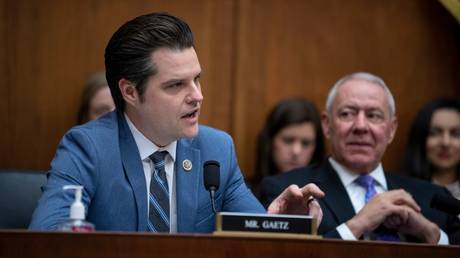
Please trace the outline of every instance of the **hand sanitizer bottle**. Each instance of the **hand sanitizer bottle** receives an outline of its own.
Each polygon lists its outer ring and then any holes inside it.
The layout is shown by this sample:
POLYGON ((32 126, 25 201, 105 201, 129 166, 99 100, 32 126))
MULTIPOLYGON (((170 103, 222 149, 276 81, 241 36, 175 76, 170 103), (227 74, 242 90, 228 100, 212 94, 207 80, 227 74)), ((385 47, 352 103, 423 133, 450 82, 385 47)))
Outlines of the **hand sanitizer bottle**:
POLYGON ((95 227, 92 223, 85 221, 85 207, 81 201, 82 199, 82 194, 83 186, 75 185, 67 185, 63 187, 63 190, 75 190, 75 200, 71 206, 70 211, 70 219, 58 226, 58 231, 75 232, 91 232, 95 231, 95 227))

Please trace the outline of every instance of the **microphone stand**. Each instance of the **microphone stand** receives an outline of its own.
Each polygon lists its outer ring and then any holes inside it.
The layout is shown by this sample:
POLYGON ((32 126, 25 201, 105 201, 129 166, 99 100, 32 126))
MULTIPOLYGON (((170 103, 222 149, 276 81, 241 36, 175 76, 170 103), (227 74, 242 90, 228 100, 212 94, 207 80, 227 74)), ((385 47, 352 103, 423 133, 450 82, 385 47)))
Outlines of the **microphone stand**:
POLYGON ((217 212, 215 206, 215 192, 216 188, 213 186, 211 186, 209 190, 210 194, 211 201, 212 207, 212 209, 215 215, 217 212))

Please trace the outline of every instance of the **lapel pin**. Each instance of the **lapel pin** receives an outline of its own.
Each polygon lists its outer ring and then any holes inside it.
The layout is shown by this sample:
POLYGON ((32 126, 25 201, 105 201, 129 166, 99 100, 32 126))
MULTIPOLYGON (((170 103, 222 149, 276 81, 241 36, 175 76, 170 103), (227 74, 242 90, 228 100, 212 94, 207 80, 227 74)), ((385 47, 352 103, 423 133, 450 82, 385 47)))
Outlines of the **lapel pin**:
POLYGON ((184 170, 186 171, 190 171, 192 168, 192 162, 190 160, 186 159, 184 161, 183 159, 182 165, 184 170))

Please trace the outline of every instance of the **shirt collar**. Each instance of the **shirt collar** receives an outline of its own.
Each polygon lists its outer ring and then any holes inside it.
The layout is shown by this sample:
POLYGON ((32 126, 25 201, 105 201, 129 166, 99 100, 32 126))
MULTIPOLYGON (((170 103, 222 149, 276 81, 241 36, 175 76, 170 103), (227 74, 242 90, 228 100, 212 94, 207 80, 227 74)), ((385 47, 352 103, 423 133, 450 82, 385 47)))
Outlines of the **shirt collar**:
POLYGON ((161 148, 152 142, 141 133, 132 122, 129 118, 125 112, 124 116, 138 148, 141 159, 142 160, 148 159, 150 155, 157 151, 167 151, 171 157, 173 161, 175 161, 177 140, 172 142, 169 144, 161 148))
MULTIPOLYGON (((351 171, 336 161, 331 157, 330 156, 329 161, 330 162, 332 167, 336 170, 338 175, 345 187, 346 187, 353 183, 360 175, 351 171)), ((379 162, 379 164, 374 170, 367 174, 371 176, 372 176, 379 186, 380 185, 386 192, 388 189, 387 184, 382 165, 379 162)))

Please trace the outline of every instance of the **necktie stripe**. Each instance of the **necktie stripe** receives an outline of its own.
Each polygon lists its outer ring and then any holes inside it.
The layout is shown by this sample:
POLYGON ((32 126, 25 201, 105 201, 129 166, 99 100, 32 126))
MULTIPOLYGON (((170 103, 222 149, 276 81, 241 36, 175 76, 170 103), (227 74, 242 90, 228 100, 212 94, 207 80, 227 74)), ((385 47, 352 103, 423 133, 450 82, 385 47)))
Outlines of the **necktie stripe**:
POLYGON ((148 221, 148 226, 150 231, 154 232, 158 232, 157 231, 154 227, 150 221, 148 221))
POLYGON ((157 211, 165 223, 169 225, 169 222, 168 215, 166 215, 166 213, 157 201, 152 195, 149 195, 150 199, 150 203, 155 206, 156 210, 153 211, 157 211))
POLYGON ((154 178, 162 188, 166 195, 169 195, 168 186, 164 184, 167 182, 163 181, 157 174, 159 173, 154 173, 154 178))
POLYGON ((150 193, 160 204, 161 202, 161 206, 166 208, 167 207, 163 205, 168 205, 169 207, 169 197, 168 190, 163 188, 165 187, 160 184, 160 183, 152 178, 152 184, 156 184, 155 188, 151 189, 153 188, 150 189, 150 193))
POLYGON ((154 164, 155 169, 158 170, 159 170, 164 167, 165 163, 164 161, 160 161, 159 163, 154 164))

